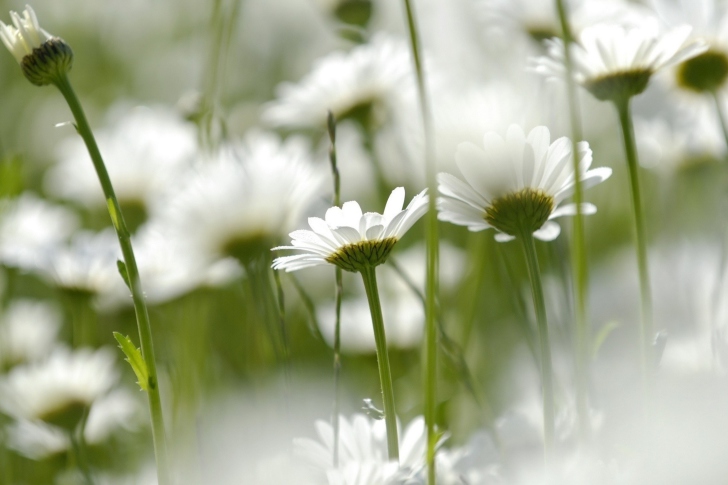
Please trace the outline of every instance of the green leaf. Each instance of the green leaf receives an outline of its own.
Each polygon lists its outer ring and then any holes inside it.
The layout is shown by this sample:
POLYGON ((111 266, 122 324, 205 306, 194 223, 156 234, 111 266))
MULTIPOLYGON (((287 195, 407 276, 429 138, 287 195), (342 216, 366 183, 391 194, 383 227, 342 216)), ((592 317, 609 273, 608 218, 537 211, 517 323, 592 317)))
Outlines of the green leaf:
POLYGON ((131 290, 130 282, 126 266, 124 262, 120 260, 117 260, 117 269, 125 283, 127 287, 131 290))
POLYGON ((149 378, 147 368, 140 351, 133 343, 130 338, 117 332, 113 332, 115 339, 119 342, 119 346, 126 356, 126 361, 130 364, 138 379, 138 383, 142 390, 147 391, 149 390, 149 378))

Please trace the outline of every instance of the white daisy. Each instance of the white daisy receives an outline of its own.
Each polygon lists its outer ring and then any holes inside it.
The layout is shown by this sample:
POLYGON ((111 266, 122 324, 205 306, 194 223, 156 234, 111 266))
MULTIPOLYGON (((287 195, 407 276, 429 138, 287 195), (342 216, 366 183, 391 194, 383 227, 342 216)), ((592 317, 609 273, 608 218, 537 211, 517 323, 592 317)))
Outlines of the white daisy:
POLYGON ((268 251, 272 245, 294 227, 303 211, 312 203, 324 180, 324 172, 316 168, 310 159, 307 145, 300 138, 292 137, 283 142, 276 135, 260 132, 249 133, 241 145, 224 147, 216 154, 216 158, 192 169, 180 183, 177 190, 160 209, 157 221, 167 236, 189 246, 185 250, 208 262, 214 262, 225 257, 233 257, 244 263, 268 251))
MULTIPOLYGON (((171 109, 159 106, 151 107, 138 106, 131 109, 124 104, 112 108, 107 126, 98 130, 96 137, 122 208, 132 207, 138 210, 141 221, 127 220, 134 227, 144 220, 152 205, 162 194, 175 189, 175 182, 182 172, 192 164, 198 149, 196 130, 193 124, 185 121, 171 109)), ((61 143, 57 152, 58 163, 47 172, 45 183, 48 192, 58 197, 76 202, 90 208, 100 208, 106 211, 106 202, 83 141, 75 133, 61 143)), ((129 209, 124 211, 126 219, 134 216, 129 209)))
POLYGON ((652 3, 661 18, 669 25, 679 25, 686 23, 692 26, 694 36, 705 41, 709 46, 707 51, 678 65, 674 73, 677 86, 693 92, 701 93, 715 91, 724 86, 728 76, 728 4, 719 0, 701 0, 683 1, 653 0, 652 3))
POLYGON ((390 118, 407 94, 415 88, 408 45, 404 40, 378 34, 367 44, 360 45, 347 52, 334 52, 318 60, 309 74, 296 84, 284 83, 278 87, 277 100, 268 103, 262 117, 265 122, 274 126, 302 126, 325 127, 327 110, 331 110, 337 120, 354 118, 370 127, 380 126, 390 118))
POLYGON ((18 364, 37 361, 46 356, 54 346, 61 326, 61 319, 59 313, 53 306, 39 301, 23 300, 17 300, 12 302, 0 320, 0 369, 18 364))
MULTIPOLYGON (((91 406, 84 429, 84 439, 87 444, 95 445, 100 444, 108 440, 112 433, 121 429, 132 429, 139 424, 141 413, 141 405, 129 391, 122 389, 117 389, 100 398, 91 406)), ((65 452, 71 449, 71 443, 67 433, 60 428, 43 422, 21 419, 8 426, 7 445, 22 455, 35 460, 39 460, 57 454, 65 452)))
POLYGON ((313 266, 334 264, 347 271, 356 272, 366 267, 374 267, 385 262, 388 255, 396 243, 426 211, 428 198, 424 190, 415 196, 404 210, 403 207, 405 196, 404 188, 400 187, 392 191, 382 214, 374 213, 363 213, 358 203, 354 201, 344 203, 342 207, 333 207, 327 210, 325 220, 317 217, 311 217, 308 221, 312 231, 304 230, 291 232, 292 245, 273 248, 273 250, 290 249, 304 251, 300 254, 276 258, 273 264, 273 269, 283 269, 289 272, 313 266))
MULTIPOLYGON (((451 174, 442 173, 438 175, 440 197, 438 201, 439 219, 468 227, 473 232, 495 227, 497 241, 508 241, 527 231, 542 240, 553 240, 560 232, 560 227, 551 219, 577 213, 574 203, 558 207, 560 203, 572 194, 575 182, 572 160, 572 143, 568 138, 562 137, 551 143, 549 130, 543 126, 533 128, 527 136, 521 127, 511 124, 504 139, 493 131, 485 134, 482 148, 468 142, 460 144, 455 155, 457 165, 465 177, 466 183, 451 174)), ((579 176, 585 189, 604 181, 611 175, 611 168, 588 169, 592 162, 592 154, 587 142, 579 142, 579 176)), ((592 204, 583 204, 581 213, 592 214, 597 210, 592 204)))
POLYGON ((70 69, 73 61, 73 53, 71 49, 62 39, 53 36, 40 27, 36 16, 31 6, 27 6, 21 16, 11 10, 10 14, 15 27, 0 22, 0 38, 20 65, 24 75, 32 83, 39 86, 60 83, 70 69))
POLYGON ((72 429, 78 424, 84 412, 113 386, 118 378, 118 371, 115 366, 114 353, 108 349, 91 350, 86 348, 73 351, 58 346, 44 361, 13 368, 0 382, 0 409, 17 419, 41 420, 67 428, 72 429))
POLYGON ((21 16, 12 10, 10 13, 14 26, 9 26, 0 21, 0 38, 8 49, 16 59, 18 63, 22 63, 24 57, 33 53, 33 49, 38 48, 47 41, 54 37, 40 27, 34 11, 30 6, 27 5, 21 16))
POLYGON ((76 230, 80 223, 78 217, 71 211, 63 207, 55 205, 43 200, 31 193, 25 193, 15 199, 3 200, 0 204, 0 211, 2 215, 0 219, 0 261, 6 265, 25 269, 32 268, 42 256, 43 252, 65 240, 76 230))
POLYGON ((79 231, 68 244, 58 244, 47 249, 35 264, 35 270, 59 287, 91 294, 102 294, 107 292, 113 287, 115 280, 120 279, 116 261, 121 259, 121 253, 118 246, 118 239, 115 232, 111 228, 98 233, 79 231))
MULTIPOLYGON (((664 33, 660 32, 656 19, 650 18, 638 27, 627 27, 619 25, 600 24, 586 28, 578 36, 578 42, 573 45, 574 79, 600 100, 618 101, 639 94, 645 90, 652 74, 667 66, 676 64, 698 55, 707 49, 707 45, 697 40, 689 40, 691 29, 687 24, 664 33)), ((534 71, 563 80, 564 70, 564 46, 560 39, 547 40, 548 56, 534 60, 534 71)))

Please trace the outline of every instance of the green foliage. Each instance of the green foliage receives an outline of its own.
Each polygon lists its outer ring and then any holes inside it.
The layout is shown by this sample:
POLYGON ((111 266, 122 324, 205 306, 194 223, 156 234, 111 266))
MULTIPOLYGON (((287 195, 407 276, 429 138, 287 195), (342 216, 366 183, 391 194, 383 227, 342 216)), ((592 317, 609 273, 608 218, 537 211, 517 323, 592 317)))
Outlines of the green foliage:
POLYGON ((114 332, 113 335, 119 344, 119 348, 123 351, 126 357, 126 361, 130 364, 137 377, 139 386, 144 391, 149 391, 149 378, 147 368, 140 351, 133 343, 128 336, 124 336, 118 332, 114 332))

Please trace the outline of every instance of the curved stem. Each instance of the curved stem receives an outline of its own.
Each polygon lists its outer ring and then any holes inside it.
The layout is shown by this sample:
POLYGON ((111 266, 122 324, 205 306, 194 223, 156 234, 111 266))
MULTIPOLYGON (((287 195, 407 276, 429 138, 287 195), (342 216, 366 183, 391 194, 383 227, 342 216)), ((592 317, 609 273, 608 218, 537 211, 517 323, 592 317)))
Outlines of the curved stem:
POLYGON ((170 485, 168 468, 166 443, 162 410, 153 345, 151 327, 130 235, 125 222, 109 176, 82 107, 67 77, 63 75, 55 84, 64 97, 76 121, 76 128, 85 143, 101 185, 113 225, 116 231, 123 256, 137 321, 142 353, 149 377, 148 392, 154 446, 157 465, 159 485, 170 485))
POLYGON ((572 34, 564 0, 556 0, 556 6, 563 34, 564 48, 564 61, 566 73, 566 82, 572 139, 572 150, 573 170, 575 175, 574 200, 577 209, 573 222, 573 239, 571 257, 575 306, 574 346, 575 350, 576 398, 580 437, 586 442, 591 432, 588 414, 588 398, 591 330, 587 316, 587 289, 588 279, 586 249, 582 208, 583 196, 582 182, 579 173, 578 141, 582 138, 578 99, 573 74, 573 64, 571 56, 570 44, 574 41, 572 34))
POLYGON ((629 100, 615 103, 619 116, 629 171, 633 211, 635 220, 637 257, 641 297, 641 329, 640 333, 641 347, 641 367, 643 382, 646 386, 649 381, 653 366, 653 355, 651 341, 653 334, 652 305, 648 266, 646 233, 639 178, 639 166, 630 111, 629 100))
POLYGON ((377 285, 375 267, 367 266, 361 273, 366 291, 371 313, 375 339, 380 379, 383 397, 385 420, 387 432, 388 451, 389 459, 398 461, 399 457, 396 414, 393 387, 383 319, 377 285))
POLYGON ((420 50, 420 42, 412 6, 410 0, 404 0, 414 66, 417 77, 419 101, 422 116, 425 151, 424 155, 426 180, 429 194, 428 210, 426 218, 426 265, 425 346, 425 356, 424 391, 425 397, 424 413, 427 431, 427 447, 426 451, 427 473, 427 484, 432 485, 436 484, 436 457, 438 437, 435 427, 436 414, 437 374, 437 348, 438 344, 437 321, 438 310, 437 306, 438 292, 439 250, 438 227, 436 204, 437 183, 432 131, 432 121, 426 89, 424 72, 420 50))
POLYGON ((543 392, 544 438, 544 448, 546 464, 549 465, 553 451, 555 428, 555 413, 552 364, 545 305, 539 266, 533 236, 530 232, 525 232, 520 238, 527 264, 537 322, 539 340, 541 376, 543 392))

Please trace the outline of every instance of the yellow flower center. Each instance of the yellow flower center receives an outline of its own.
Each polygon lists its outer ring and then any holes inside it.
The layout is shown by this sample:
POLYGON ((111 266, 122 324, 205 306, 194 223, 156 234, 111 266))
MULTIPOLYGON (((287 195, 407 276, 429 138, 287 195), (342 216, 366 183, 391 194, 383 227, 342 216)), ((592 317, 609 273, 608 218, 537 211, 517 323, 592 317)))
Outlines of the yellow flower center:
POLYGON ((699 92, 713 92, 722 86, 728 78, 728 56, 723 52, 711 49, 704 53, 680 64, 677 70, 677 83, 682 87, 689 90, 699 92))
POLYGON ((495 199, 490 206, 486 208, 484 218, 491 226, 504 233, 513 236, 519 236, 523 234, 530 234, 542 227, 554 209, 554 201, 553 197, 540 190, 525 188, 520 191, 495 199))
POLYGON ((587 81, 584 85, 587 90, 599 100, 619 102, 624 101, 643 92, 647 86, 653 71, 647 69, 636 69, 634 70, 612 73, 587 81))
POLYGON ((368 241, 363 241, 341 247, 333 254, 326 258, 326 261, 339 267, 344 270, 352 272, 358 272, 363 270, 368 267, 375 267, 385 262, 388 256, 398 239, 393 237, 384 239, 368 241))

